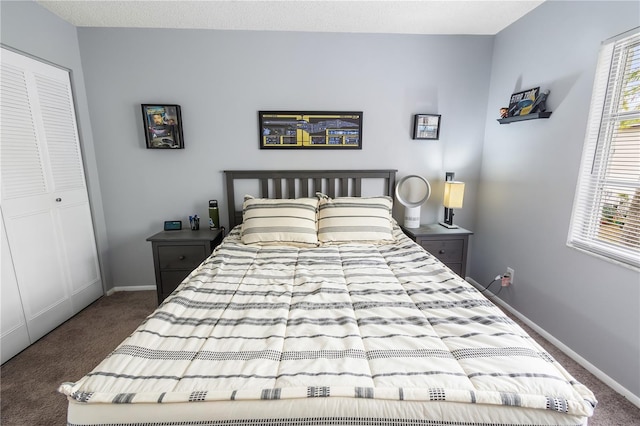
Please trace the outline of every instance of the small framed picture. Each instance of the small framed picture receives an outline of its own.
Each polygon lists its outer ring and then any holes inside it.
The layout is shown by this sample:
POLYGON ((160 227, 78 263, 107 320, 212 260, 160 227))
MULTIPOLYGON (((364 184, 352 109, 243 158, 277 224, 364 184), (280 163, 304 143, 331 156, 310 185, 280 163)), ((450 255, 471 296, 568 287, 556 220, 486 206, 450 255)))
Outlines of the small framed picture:
POLYGON ((439 139, 440 123, 441 115, 429 114, 416 114, 414 117, 413 139, 430 139, 435 140, 439 139))
POLYGON ((147 149, 184 149, 182 126, 180 105, 153 104, 141 104, 147 149))

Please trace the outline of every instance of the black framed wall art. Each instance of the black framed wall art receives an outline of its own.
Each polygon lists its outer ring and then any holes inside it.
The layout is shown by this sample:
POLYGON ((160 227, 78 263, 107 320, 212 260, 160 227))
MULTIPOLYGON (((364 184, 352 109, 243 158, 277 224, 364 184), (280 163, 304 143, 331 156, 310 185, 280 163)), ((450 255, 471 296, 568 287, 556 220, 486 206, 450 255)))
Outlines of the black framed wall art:
POLYGON ((362 149, 362 112, 288 111, 259 111, 259 137, 261 149, 362 149))
POLYGON ((182 125, 181 110, 179 105, 171 104, 141 104, 146 143, 147 149, 180 149, 184 148, 182 125))
POLYGON ((413 135, 413 139, 428 139, 435 140, 439 139, 441 115, 433 114, 416 114, 414 118, 413 135))

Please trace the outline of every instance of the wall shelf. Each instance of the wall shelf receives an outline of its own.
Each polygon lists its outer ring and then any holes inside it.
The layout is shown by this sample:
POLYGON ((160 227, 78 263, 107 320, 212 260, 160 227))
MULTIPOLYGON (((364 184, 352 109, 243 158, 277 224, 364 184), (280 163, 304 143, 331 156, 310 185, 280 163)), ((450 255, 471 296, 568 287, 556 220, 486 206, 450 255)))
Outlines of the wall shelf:
POLYGON ((508 124, 514 122, 529 120, 536 119, 543 119, 549 118, 552 113, 553 112, 548 111, 544 112, 531 113, 521 116, 516 116, 499 119, 496 120, 501 124, 508 124))

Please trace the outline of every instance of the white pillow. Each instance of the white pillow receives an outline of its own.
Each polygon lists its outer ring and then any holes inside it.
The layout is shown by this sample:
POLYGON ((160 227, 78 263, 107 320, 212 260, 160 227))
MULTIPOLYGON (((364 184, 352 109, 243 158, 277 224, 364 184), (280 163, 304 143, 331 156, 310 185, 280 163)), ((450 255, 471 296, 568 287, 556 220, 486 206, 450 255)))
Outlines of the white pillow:
POLYGON ((259 243, 296 243, 318 245, 317 232, 317 212, 318 200, 314 198, 286 199, 260 199, 246 196, 243 205, 243 221, 241 235, 242 242, 246 244, 259 243))
POLYGON ((389 196, 371 197, 339 197, 334 199, 318 194, 320 198, 318 209, 318 241, 323 242, 370 241, 377 242, 393 240, 392 227, 392 200, 389 196))

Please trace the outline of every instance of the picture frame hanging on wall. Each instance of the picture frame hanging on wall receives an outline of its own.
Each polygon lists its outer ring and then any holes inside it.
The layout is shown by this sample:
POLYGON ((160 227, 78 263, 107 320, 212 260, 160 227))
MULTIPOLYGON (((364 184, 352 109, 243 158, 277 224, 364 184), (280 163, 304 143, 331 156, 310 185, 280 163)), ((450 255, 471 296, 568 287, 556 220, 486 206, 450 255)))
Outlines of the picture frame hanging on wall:
POLYGON ((180 105, 172 104, 141 104, 147 149, 183 149, 184 147, 181 112, 180 105))
POLYGON ((441 115, 433 114, 417 114, 414 116, 413 139, 426 139, 437 140, 439 139, 441 115))
POLYGON ((259 111, 259 131, 260 149, 362 149, 362 112, 302 111, 259 111))

